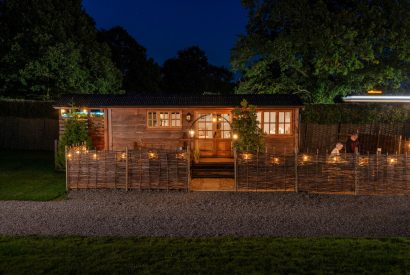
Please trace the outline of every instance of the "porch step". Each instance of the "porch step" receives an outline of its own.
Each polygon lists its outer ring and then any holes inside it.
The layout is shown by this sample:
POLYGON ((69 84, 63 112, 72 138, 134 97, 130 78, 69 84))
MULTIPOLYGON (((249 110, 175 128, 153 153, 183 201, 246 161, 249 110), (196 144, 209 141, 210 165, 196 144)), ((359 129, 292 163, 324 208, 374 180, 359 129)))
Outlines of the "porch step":
POLYGON ((191 169, 191 177, 194 178, 234 178, 234 164, 232 163, 224 163, 218 162, 220 163, 202 163, 192 164, 191 169))

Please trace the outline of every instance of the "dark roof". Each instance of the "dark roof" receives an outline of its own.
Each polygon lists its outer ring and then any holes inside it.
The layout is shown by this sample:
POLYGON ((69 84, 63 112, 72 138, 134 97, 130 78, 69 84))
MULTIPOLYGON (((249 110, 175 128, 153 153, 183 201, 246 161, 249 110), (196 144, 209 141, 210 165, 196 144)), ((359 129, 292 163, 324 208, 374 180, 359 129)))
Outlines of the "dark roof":
POLYGON ((156 106, 157 107, 187 107, 191 106, 200 107, 211 107, 215 106, 222 107, 234 107, 239 106, 242 99, 246 99, 249 104, 259 106, 303 106, 303 101, 296 95, 281 94, 269 95, 265 94, 253 95, 247 95, 214 95, 192 96, 149 96, 127 95, 67 95, 62 97, 54 102, 54 107, 68 107, 73 105, 79 107, 99 108, 110 107, 143 107, 147 106, 152 107, 156 106))

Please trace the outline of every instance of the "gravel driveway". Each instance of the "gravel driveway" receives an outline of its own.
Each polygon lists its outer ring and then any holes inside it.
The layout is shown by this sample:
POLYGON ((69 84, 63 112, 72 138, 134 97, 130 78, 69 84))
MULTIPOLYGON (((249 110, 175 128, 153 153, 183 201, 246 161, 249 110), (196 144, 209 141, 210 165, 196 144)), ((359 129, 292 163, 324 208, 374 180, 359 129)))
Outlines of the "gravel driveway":
POLYGON ((410 236, 410 196, 400 196, 391 197, 367 196, 314 195, 289 193, 257 193, 197 192, 188 193, 180 192, 152 192, 93 190, 91 191, 71 191, 67 200, 48 202, 0 201, 0 234, 13 235, 31 234, 52 235, 81 235, 94 236, 98 235, 145 236, 219 236, 223 235, 246 236, 410 236))

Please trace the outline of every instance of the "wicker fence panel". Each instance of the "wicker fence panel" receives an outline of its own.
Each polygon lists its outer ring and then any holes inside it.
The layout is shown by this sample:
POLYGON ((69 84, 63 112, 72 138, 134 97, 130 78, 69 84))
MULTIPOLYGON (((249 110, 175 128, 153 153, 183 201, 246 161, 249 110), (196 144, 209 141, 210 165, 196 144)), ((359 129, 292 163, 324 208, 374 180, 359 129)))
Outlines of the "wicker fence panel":
POLYGON ((238 191, 294 191, 295 183, 295 165, 294 156, 284 155, 277 155, 266 153, 244 152, 238 154, 237 161, 237 173, 236 182, 238 191))
POLYGON ((137 150, 109 151, 101 151, 69 150, 67 153, 67 189, 127 189, 150 190, 182 190, 188 188, 189 164, 188 156, 186 152, 179 152, 162 149, 162 150, 141 148, 137 150))
POLYGON ((410 195, 410 160, 407 154, 393 155, 369 154, 365 155, 345 154, 338 156, 332 156, 320 154, 300 154, 296 156, 281 156, 252 152, 239 152, 236 162, 237 191, 292 191, 316 193, 338 194, 373 195, 410 195))

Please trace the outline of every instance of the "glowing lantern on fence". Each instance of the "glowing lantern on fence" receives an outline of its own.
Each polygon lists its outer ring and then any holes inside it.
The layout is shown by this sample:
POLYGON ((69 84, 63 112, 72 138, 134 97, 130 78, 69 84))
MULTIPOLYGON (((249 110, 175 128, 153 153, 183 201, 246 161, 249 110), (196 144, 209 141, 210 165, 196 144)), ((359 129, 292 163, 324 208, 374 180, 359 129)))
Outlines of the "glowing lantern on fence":
POLYGON ((149 151, 148 154, 148 158, 152 160, 153 159, 157 159, 158 157, 158 153, 154 151, 149 151))
POLYGON ((192 129, 190 129, 189 132, 189 134, 191 138, 194 137, 195 133, 196 132, 192 129))
POLYGON ((93 159, 96 160, 97 160, 97 154, 95 152, 93 155, 93 159))
POLYGON ((176 153, 176 158, 179 159, 184 160, 186 157, 186 153, 184 152, 178 152, 180 153, 176 153))
POLYGON ((397 163, 397 159, 393 157, 389 157, 391 158, 388 158, 388 163, 391 165, 395 165, 397 163))
POLYGON ((280 159, 277 157, 272 157, 271 162, 273 163, 271 164, 279 165, 280 163, 280 159))
POLYGON ((310 160, 310 157, 307 155, 305 153, 302 157, 302 161, 305 161, 303 162, 308 161, 310 160))
POLYGON ((233 134, 232 138, 235 140, 237 140, 239 138, 238 134, 234 133, 236 134, 233 134))
POLYGON ((246 153, 242 153, 242 159, 247 160, 253 159, 252 158, 252 154, 247 152, 246 153))

